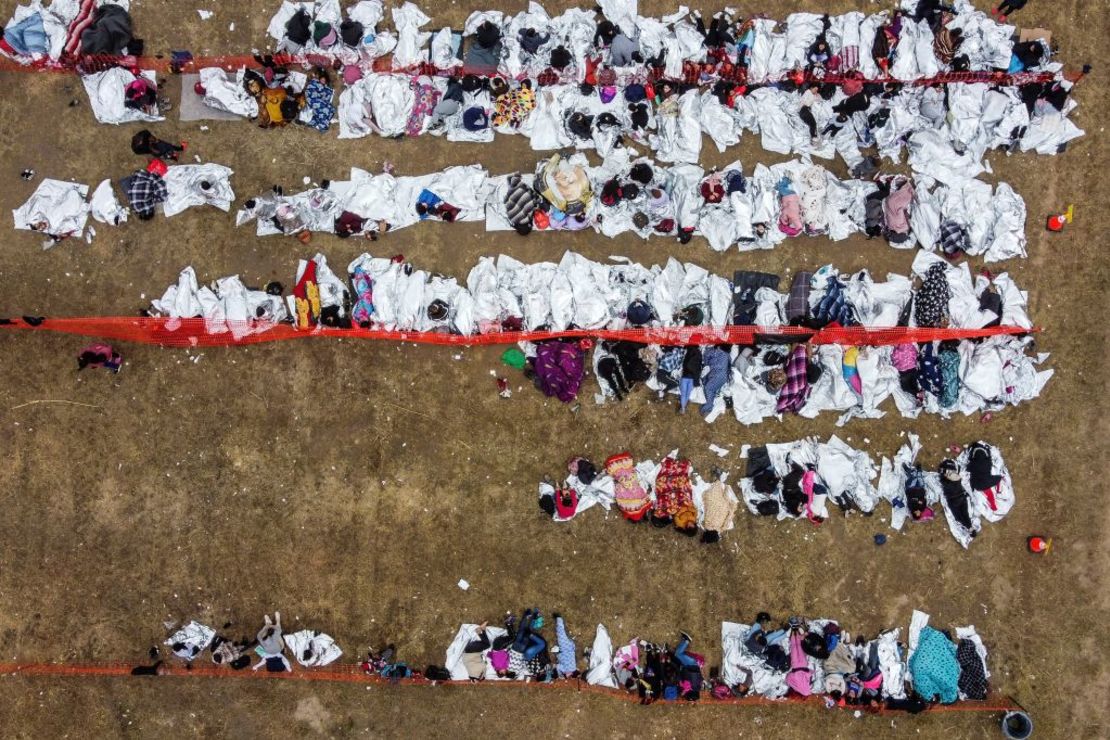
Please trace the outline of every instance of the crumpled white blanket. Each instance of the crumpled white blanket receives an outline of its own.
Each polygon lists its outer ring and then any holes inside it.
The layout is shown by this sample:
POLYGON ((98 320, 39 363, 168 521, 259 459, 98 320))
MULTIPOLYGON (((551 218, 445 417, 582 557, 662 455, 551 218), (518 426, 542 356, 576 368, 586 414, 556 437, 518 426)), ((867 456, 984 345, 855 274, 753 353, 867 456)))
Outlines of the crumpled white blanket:
POLYGON ((220 68, 204 68, 199 71, 199 79, 205 91, 203 101, 205 105, 218 110, 252 119, 259 115, 258 101, 246 91, 243 85, 245 68, 239 69, 234 80, 229 79, 226 71, 220 68))
POLYGON ((604 625, 599 623, 591 649, 586 678, 588 685, 598 685, 610 688, 618 688, 612 667, 613 655, 613 645, 608 632, 604 625))
MULTIPOLYGON (((1002 477, 995 493, 995 508, 991 507, 986 495, 971 488, 969 476, 966 472, 967 450, 962 451, 956 460, 963 472, 963 485, 970 498, 969 510, 972 521, 972 530, 967 530, 955 520, 942 494, 939 473, 934 470, 923 470, 923 476, 925 483, 927 504, 936 514, 938 505, 942 507, 953 537, 966 549, 981 530, 981 519, 996 523, 1008 514, 1015 501, 1013 483, 1000 451, 997 447, 984 442, 991 449, 993 473, 1002 477)), ((907 443, 901 447, 892 460, 883 458, 878 489, 880 496, 890 502, 892 508, 891 525, 895 530, 901 530, 906 521, 911 521, 905 494, 906 473, 904 466, 914 466, 920 450, 920 443, 917 435, 909 434, 907 443)))
POLYGON ((110 180, 105 179, 98 186, 90 199, 89 208, 90 213, 96 221, 111 225, 117 225, 126 221, 129 213, 128 209, 121 205, 115 194, 110 180))
MULTIPOLYGON (((535 150, 546 150, 572 145, 607 152, 612 143, 571 141, 563 122, 571 109, 596 115, 604 108, 619 115, 624 135, 658 149, 661 160, 694 162, 700 145, 699 126, 722 148, 736 143, 743 130, 760 133, 765 149, 828 158, 840 154, 851 168, 861 163, 858 143, 874 137, 882 155, 898 162, 902 147, 912 134, 932 131, 967 153, 961 158, 943 157, 930 163, 933 174, 957 166, 954 177, 980 166, 985 149, 1018 145, 1022 150, 1051 154, 1084 133, 1067 118, 1076 103, 1069 101, 1064 111, 1041 110, 1031 120, 1013 86, 992 90, 987 83, 951 84, 952 105, 946 120, 936 121, 924 115, 920 101, 936 94, 930 88, 910 86, 882 99, 876 95, 869 110, 857 115, 836 133, 812 137, 798 115, 799 92, 762 87, 739 99, 735 109, 723 108, 709 90, 691 90, 669 104, 658 124, 651 122, 648 135, 630 130, 621 95, 606 107, 596 95, 580 96, 575 86, 584 79, 586 56, 601 53, 603 65, 609 58, 608 49, 593 49, 594 13, 575 7, 553 17, 534 1, 527 10, 511 16, 500 11, 475 11, 462 29, 466 44, 482 20, 489 20, 502 29, 501 75, 533 78, 548 67, 551 49, 562 44, 575 59, 558 84, 539 91, 536 109, 519 129, 501 128, 500 132, 528 135, 535 150), (526 27, 552 36, 535 56, 523 52, 516 35, 526 27), (890 120, 883 128, 867 133, 867 118, 881 107, 891 110, 890 120), (1010 140, 1016 131, 1020 142, 1010 140)), ((361 65, 365 81, 390 74, 371 71, 371 61, 393 50, 393 70, 401 71, 430 58, 448 70, 457 67, 448 28, 436 34, 423 30, 430 18, 410 2, 392 11, 396 32, 376 30, 382 15, 381 3, 362 1, 349 14, 366 24, 366 37, 354 48, 341 43, 325 51, 310 40, 302 52, 331 55, 344 63, 361 65)), ((601 11, 616 23, 634 29, 645 58, 667 50, 665 73, 674 79, 682 75, 684 61, 703 62, 707 53, 701 37, 686 18, 686 7, 666 18, 647 18, 621 3, 610 3, 601 11)), ((787 17, 780 32, 773 19, 754 18, 754 38, 749 67, 749 80, 778 80, 806 61, 807 50, 821 28, 821 16, 797 12, 787 17)), ((998 23, 962 0, 949 27, 964 31, 961 52, 969 56, 972 71, 987 71, 1010 64, 1014 26, 998 23)), ((830 50, 834 54, 852 50, 860 73, 871 79, 881 74, 869 52, 876 32, 890 15, 887 11, 867 16, 857 12, 828 16, 830 50)), ((933 52, 933 35, 927 24, 906 18, 891 70, 894 77, 910 82, 946 71, 933 52)), ((340 120, 365 119, 364 99, 357 95, 340 96, 340 120)), ((834 119, 832 107, 845 97, 838 90, 831 99, 813 106, 820 132, 834 119)), ((285 23, 298 5, 285 1, 271 23, 270 36, 283 41, 285 23)), ((477 137, 463 130, 456 115, 441 132, 456 140, 491 140, 492 128, 477 137)), ((391 120, 403 123, 412 109, 413 98, 395 97, 391 120)), ((615 68, 621 82, 645 77, 643 65, 615 68)), ((1032 71, 1054 74, 1066 86, 1059 63, 1051 61, 1032 71)), ((337 19, 310 3, 302 3, 316 19, 334 23, 337 19)))
MULTIPOLYGON (((130 70, 120 67, 114 67, 105 71, 84 75, 82 81, 89 98, 89 103, 98 122, 110 124, 119 124, 133 122, 156 122, 165 120, 163 116, 148 114, 142 111, 125 106, 125 89, 136 77, 130 70)), ((145 70, 140 74, 152 82, 156 82, 156 76, 153 71, 145 70)))
MULTIPOLYGON (((705 318, 703 331, 731 323, 731 282, 697 265, 670 259, 665 266, 644 267, 616 257, 613 264, 596 263, 570 251, 557 263, 546 262, 527 265, 507 256, 481 258, 463 283, 457 279, 432 274, 392 260, 364 254, 348 265, 348 274, 361 267, 373 283, 373 309, 368 318, 360 318, 368 327, 421 331, 448 331, 466 336, 500 330, 503 321, 515 317, 531 330, 543 325, 559 332, 572 325, 590 329, 627 329, 626 311, 633 299, 646 300, 656 316, 652 326, 673 327, 683 323, 682 310, 698 306, 705 318), (428 308, 436 300, 447 306, 447 317, 430 318, 428 308)), ((994 335, 977 341, 959 340, 959 386, 956 405, 942 408, 935 393, 926 393, 923 401, 903 391, 891 359, 892 345, 859 347, 857 361, 859 393, 844 378, 844 346, 820 343, 811 347, 811 360, 823 369, 798 414, 809 419, 825 411, 841 412, 838 426, 854 418, 879 418, 886 413, 879 407, 892 396, 898 412, 912 419, 923 411, 944 416, 996 410, 1036 398, 1054 371, 1036 369, 1049 355, 1029 355, 1032 336, 994 335)), ((950 291, 950 326, 975 330, 1000 317, 1002 325, 1030 328, 1025 296, 1005 273, 991 279, 981 275, 973 281, 967 265, 948 265, 932 254, 919 253, 913 271, 923 276, 931 263, 944 263, 950 291), (979 297, 992 286, 1002 300, 1002 316, 979 308, 979 297)), ((890 275, 885 283, 875 282, 865 270, 846 278, 829 265, 814 274, 810 299, 815 306, 834 278, 842 283, 844 300, 866 327, 892 327, 913 293, 909 277, 890 275)), ((730 357, 732 372, 705 421, 712 422, 723 413, 729 397, 737 420, 748 425, 776 415, 776 399, 761 380, 768 369, 763 356, 733 347, 730 357)), ((771 330, 786 323, 783 309, 787 296, 767 287, 755 293, 759 302, 756 323, 771 330)), ((316 256, 322 305, 344 307, 349 284, 331 272, 322 253, 316 256)), ((184 317, 213 315, 219 328, 228 316, 203 310, 189 299, 182 306, 176 294, 153 305, 160 315, 184 317)), ((236 303, 235 322, 248 305, 252 310, 270 303, 244 290, 244 298, 236 303)), ((195 293, 194 280, 181 286, 187 296, 195 293)), ((265 330, 264 322, 256 322, 251 330, 265 330)), ((302 260, 294 284, 306 265, 302 260)), ((265 317, 281 313, 266 310, 265 317)))
MULTIPOLYGON (((448 647, 446 652, 445 667, 450 674, 451 680, 460 681, 465 681, 469 679, 469 675, 461 660, 467 643, 478 638, 477 624, 468 623, 461 625, 452 642, 448 647)), ((486 626, 486 632, 491 644, 497 638, 507 634, 506 630, 500 627, 486 626)), ((500 680, 487 659, 486 664, 485 680, 500 680)), ((483 658, 488 654, 488 649, 483 652, 483 658)))
POLYGON ((211 333, 230 331, 237 339, 252 333, 268 330, 276 322, 284 321, 290 315, 282 299, 259 290, 248 290, 237 276, 231 276, 215 281, 209 286, 199 287, 193 267, 186 267, 179 275, 177 283, 168 287, 161 298, 151 301, 151 311, 153 315, 175 318, 205 318, 206 330, 211 333))
POLYGON ((175 652, 175 656, 191 661, 211 644, 216 634, 214 629, 193 620, 179 629, 163 643, 168 646, 173 646, 176 642, 185 645, 185 650, 175 652))
POLYGON ((343 653, 332 637, 326 634, 312 630, 302 630, 291 634, 287 633, 283 635, 286 646, 300 665, 307 667, 320 667, 328 665, 341 657, 343 653))
POLYGON ((230 184, 230 178, 233 172, 230 168, 219 164, 205 163, 203 164, 175 165, 168 167, 164 179, 167 189, 167 197, 163 204, 165 216, 170 217, 194 206, 211 205, 227 213, 235 196, 230 184), (206 189, 202 187, 202 182, 210 186, 206 189))
MULTIPOLYGON (((907 650, 899 643, 901 628, 895 627, 882 631, 876 639, 859 646, 853 644, 851 633, 843 625, 832 620, 820 619, 806 620, 807 630, 821 634, 826 624, 834 623, 840 627, 840 642, 846 646, 852 659, 866 658, 873 646, 879 661, 879 669, 883 677, 880 693, 882 699, 905 699, 907 681, 912 685, 913 677, 909 667, 909 661, 917 647, 921 632, 929 621, 929 614, 914 610, 908 631, 907 650)), ((738 685, 746 678, 746 670, 751 672, 750 694, 770 698, 782 698, 787 694, 786 674, 771 670, 760 656, 753 654, 744 644, 754 626, 735 622, 722 622, 722 652, 721 679, 730 687, 738 685)), ((825 664, 809 656, 808 662, 812 675, 811 689, 818 695, 825 693, 825 664)), ((974 642, 985 669, 987 651, 973 625, 956 628, 957 639, 968 639, 974 642)))
MULTIPOLYGON (((480 23, 488 19, 504 31, 500 70, 513 77, 523 73, 534 76, 545 68, 550 49, 561 43, 571 51, 575 71, 581 70, 586 52, 601 53, 604 62, 610 61, 608 48, 592 49, 596 13, 573 7, 554 17, 534 0, 525 10, 512 15, 497 10, 472 12, 463 27, 464 43, 470 42, 480 23), (553 36, 535 56, 524 53, 517 40, 517 32, 526 27, 553 36)), ((659 18, 639 15, 637 2, 604 0, 598 7, 602 15, 639 42, 645 60, 666 49, 666 74, 678 78, 685 61, 703 62, 707 56, 704 41, 688 18, 688 7, 680 6, 675 13, 659 18)), ((792 13, 780 23, 768 18, 753 18, 754 44, 750 51, 749 79, 756 82, 781 79, 786 73, 807 63, 807 52, 822 29, 822 16, 811 13, 792 13)), ((348 10, 349 17, 363 23, 369 35, 354 52, 373 46, 375 33, 395 39, 399 55, 392 65, 399 70, 429 57, 426 46, 433 34, 420 30, 432 20, 410 1, 392 11, 393 31, 378 31, 377 26, 384 16, 380 0, 364 0, 348 10)), ((961 51, 969 56, 972 71, 1008 67, 1016 28, 993 20, 964 0, 955 3, 955 17, 948 25, 965 33, 961 51)), ((830 51, 838 55, 850 48, 857 49, 858 69, 871 78, 879 75, 869 50, 878 27, 890 19, 888 10, 870 16, 855 12, 828 16, 830 51)), ((898 79, 911 80, 934 75, 943 68, 933 51, 933 34, 926 24, 906 18, 891 73, 898 79)), ((338 0, 323 0, 318 3, 284 1, 269 23, 267 34, 277 42, 288 44, 284 28, 297 9, 304 8, 312 19, 337 24, 339 19, 338 0)), ((343 44, 323 50, 310 40, 303 51, 343 57, 353 50, 343 44)), ((631 75, 643 75, 647 68, 639 64, 623 68, 631 75)))
MULTIPOLYGON (((746 177, 747 187, 716 204, 707 203, 698 190, 706 171, 692 163, 668 167, 644 157, 633 158, 626 149, 616 151, 593 167, 582 153, 567 158, 567 164, 584 168, 595 196, 584 212, 590 228, 609 237, 632 231, 643 238, 663 237, 652 227, 667 218, 682 226, 692 226, 714 251, 770 249, 788 238, 777 226, 781 208, 774 186, 785 177, 801 195, 806 234, 838 241, 865 230, 865 198, 877 189, 874 183, 855 179, 841 180, 824 167, 798 160, 766 166, 759 163, 746 177), (644 163, 652 168, 655 180, 633 201, 623 200, 614 205, 603 205, 597 195, 611 178, 627 184, 632 166, 644 163), (664 205, 654 205, 649 190, 658 189, 666 195, 664 205), (648 225, 638 228, 632 219, 637 212, 648 215, 648 225)), ((386 221, 393 230, 418 223, 415 202, 425 187, 462 210, 456 221, 485 221, 487 230, 511 230, 505 207, 506 175, 491 175, 475 164, 420 176, 378 175, 353 167, 349 180, 332 181, 328 189, 337 197, 318 199, 315 230, 334 231, 333 222, 345 209, 367 219, 366 232, 377 230, 379 221, 386 221)), ((969 239, 968 254, 993 262, 1026 255, 1024 233, 1027 211, 1023 199, 1005 182, 994 187, 979 180, 961 179, 949 187, 924 174, 915 182, 915 197, 910 209, 911 240, 894 246, 899 249, 916 244, 929 253, 937 249, 942 221, 953 221, 967 228, 969 239)), ((305 192, 281 197, 262 196, 275 202, 307 202, 305 192)), ((258 223, 258 235, 282 233, 261 218, 258 223)), ((744 172, 738 160, 721 169, 722 173, 744 172)), ((527 183, 535 181, 528 171, 521 173, 527 183)), ((256 214, 246 214, 238 223, 246 223, 256 214)))
POLYGON ((34 230, 52 236, 64 236, 80 234, 85 229, 90 209, 85 200, 89 190, 88 186, 83 184, 50 179, 44 179, 26 202, 12 211, 15 229, 34 230))

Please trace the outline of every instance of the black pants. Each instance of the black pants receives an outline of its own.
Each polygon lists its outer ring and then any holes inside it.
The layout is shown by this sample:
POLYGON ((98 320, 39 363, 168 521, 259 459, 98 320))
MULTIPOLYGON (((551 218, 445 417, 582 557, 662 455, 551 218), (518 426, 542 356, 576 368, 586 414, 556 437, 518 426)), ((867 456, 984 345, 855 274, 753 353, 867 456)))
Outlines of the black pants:
POLYGON ((810 107, 804 106, 799 109, 799 117, 807 126, 809 130, 811 138, 815 138, 817 134, 817 123, 810 107))
POLYGON ((728 22, 722 18, 713 18, 707 31, 703 18, 699 17, 695 19, 696 28, 703 37, 707 47, 714 48, 722 47, 735 42, 728 30, 729 26, 728 22))
POLYGON ((184 147, 160 140, 154 140, 151 145, 151 153, 157 157, 167 159, 177 159, 177 153, 184 151, 184 147))
POLYGON ((487 633, 484 631, 479 634, 477 639, 469 641, 464 648, 464 653, 480 653, 490 648, 491 644, 487 633))
POLYGON ((607 383, 616 395, 618 400, 623 400, 624 395, 628 393, 629 389, 620 368, 618 360, 613 357, 606 357, 599 362, 598 367, 598 373, 607 383))
POLYGON ((998 7, 998 11, 1000 14, 1008 16, 1024 7, 1024 3, 1016 7, 1010 3, 1010 0, 1003 0, 998 7))

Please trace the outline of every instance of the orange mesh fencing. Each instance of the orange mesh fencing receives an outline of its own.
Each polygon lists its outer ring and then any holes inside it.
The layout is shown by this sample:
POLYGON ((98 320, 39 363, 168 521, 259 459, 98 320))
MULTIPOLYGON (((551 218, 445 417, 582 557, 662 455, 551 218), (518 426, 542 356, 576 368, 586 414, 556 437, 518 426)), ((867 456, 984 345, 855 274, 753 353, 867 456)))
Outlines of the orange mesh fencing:
POLYGON ((1013 326, 997 326, 980 329, 878 328, 831 326, 818 330, 795 326, 763 327, 750 326, 638 328, 622 329, 570 329, 563 331, 497 331, 474 335, 351 327, 347 328, 317 326, 309 330, 298 330, 290 324, 255 321, 210 323, 204 318, 183 319, 144 317, 70 317, 60 318, 4 320, 0 327, 10 330, 45 331, 180 348, 242 345, 306 338, 347 338, 464 346, 513 344, 522 341, 536 342, 552 339, 585 338, 600 340, 625 340, 647 344, 678 345, 783 343, 836 344, 848 346, 876 346, 953 339, 972 339, 1003 335, 1023 335, 1039 330, 1013 326))
MULTIPOLYGON (((15 72, 46 72, 86 74, 119 66, 154 71, 160 73, 195 73, 204 68, 217 67, 232 70, 240 67, 257 68, 261 66, 253 55, 226 55, 194 57, 180 63, 162 55, 152 56, 81 55, 26 63, 6 57, 0 57, 0 71, 15 72)), ((943 72, 928 78, 906 81, 886 75, 864 79, 863 82, 894 83, 921 86, 969 83, 988 83, 1007 86, 1016 86, 1052 81, 1056 75, 1045 72, 1008 73, 997 71, 943 72)), ((390 56, 374 59, 373 68, 375 72, 411 75, 446 76, 471 74, 483 77, 492 77, 488 67, 470 68, 463 66, 440 68, 428 63, 393 69, 390 56)), ((736 67, 730 72, 716 76, 738 84, 772 83, 790 78, 799 83, 808 81, 838 85, 852 79, 851 75, 794 70, 772 79, 748 81, 745 68, 736 67)), ((271 55, 275 63, 284 66, 320 66, 328 68, 335 66, 336 56, 327 54, 294 54, 280 53, 271 55)), ((667 78, 660 67, 620 76, 620 84, 647 83, 665 79, 685 80, 696 84, 696 74, 688 69, 681 78, 667 78)), ((1076 81, 1084 75, 1070 70, 1064 74, 1067 79, 1076 81)), ((563 82, 578 83, 575 76, 563 82)))
MULTIPOLYGON (((291 672, 276 672, 245 670, 236 671, 213 665, 178 665, 162 664, 159 676, 170 677, 261 679, 299 681, 317 681, 385 686, 397 685, 430 687, 439 686, 458 686, 478 689, 507 688, 571 691, 599 695, 632 703, 639 703, 637 694, 617 689, 591 685, 580 679, 564 680, 550 683, 511 681, 432 681, 419 676, 403 679, 388 679, 375 674, 367 674, 359 664, 333 664, 324 668, 299 668, 291 672)), ((0 662, 0 674, 9 676, 46 677, 130 677, 135 664, 114 662, 82 663, 34 663, 0 662)), ((758 696, 714 698, 707 693, 700 703, 673 702, 680 706, 727 705, 742 707, 824 706, 824 698, 818 695, 774 699, 758 696)), ((1003 712, 1022 708, 1011 698, 995 693, 982 701, 964 701, 949 705, 930 706, 929 712, 1003 712)), ((855 706, 839 707, 851 710, 860 709, 871 714, 904 714, 904 712, 877 707, 869 709, 855 706)))

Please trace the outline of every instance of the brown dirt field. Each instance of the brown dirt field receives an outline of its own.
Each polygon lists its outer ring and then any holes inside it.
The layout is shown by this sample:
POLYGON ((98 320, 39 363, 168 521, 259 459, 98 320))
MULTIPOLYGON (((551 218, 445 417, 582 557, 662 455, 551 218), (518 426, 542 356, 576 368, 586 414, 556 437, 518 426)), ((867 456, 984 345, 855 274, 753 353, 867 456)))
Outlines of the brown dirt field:
MULTIPOLYGON (((194 618, 252 633, 263 612, 281 609, 288 628, 313 627, 331 632, 352 659, 370 643, 393 639, 411 664, 440 663, 457 624, 533 604, 564 612, 583 647, 601 620, 619 642, 637 634, 660 641, 686 627, 716 662, 720 620, 749 618, 756 610, 835 617, 864 632, 907 623, 913 607, 930 612, 936 625, 975 623, 990 648, 994 685, 1030 709, 1042 737, 1110 736, 1108 653, 1095 624, 1110 606, 1110 516, 1099 500, 1107 433, 1106 330, 1095 314, 1108 284, 1107 238, 1096 226, 1110 195, 1100 113, 1109 105, 1104 68, 1079 87, 1076 120, 1088 133, 1061 157, 990 155, 996 177, 1011 182, 1029 204, 1029 259, 1005 265, 1030 293, 1030 310, 1057 374, 1039 401, 1001 413, 985 428, 975 418, 859 421, 836 431, 833 415, 746 428, 724 420, 712 426, 637 394, 620 407, 594 407, 590 380, 579 415, 525 387, 501 401, 490 377, 500 349, 455 350, 346 341, 310 341, 199 352, 123 345, 127 365, 118 376, 73 370, 82 338, 0 333, 0 567, 0 661, 139 660, 164 634, 162 621, 194 618), (983 436, 1002 446, 1019 491, 1015 511, 963 552, 940 522, 872 545, 884 521, 835 517, 820 528, 741 517, 717 548, 592 512, 563 527, 545 520, 535 507, 535 481, 574 453, 658 455, 678 446, 702 469, 718 461, 706 445, 781 441, 836 432, 881 454, 895 451, 905 430, 920 433, 931 465, 947 444, 983 436), (1078 222, 1051 238, 1038 226, 1045 214, 1073 201, 1078 222), (1026 555, 1023 539, 1034 531, 1055 537, 1054 551, 1042 560, 1026 555), (26 404, 44 398, 95 405, 26 404)), ((479 688, 389 689, 284 682, 9 678, 0 680, 0 732, 5 736, 254 736, 304 734, 432 737, 524 732, 538 736, 671 736, 687 732, 767 736, 997 736, 996 717, 970 714, 869 718, 797 708, 659 707, 646 710, 603 698, 479 688)), ((742 267, 784 272, 834 262, 841 268, 907 272, 913 254, 862 241, 797 240, 769 253, 713 255, 704 245, 578 235, 492 236, 471 224, 409 228, 373 245, 318 236, 309 249, 280 237, 260 240, 216 210, 194 210, 174 218, 101 229, 91 247, 74 241, 43 252, 35 235, 8 229, 0 271, 0 315, 132 315, 192 263, 202 281, 238 272, 248 284, 291 279, 296 259, 321 249, 340 268, 368 246, 375 255, 401 252, 424 267, 462 276, 480 255, 506 252, 523 260, 553 258, 570 248, 596 259, 621 253, 648 264, 674 254, 725 274, 742 267)), ((190 141, 190 153, 231 166, 240 199, 279 183, 296 191, 302 177, 342 177, 350 165, 372 168, 388 157, 403 175, 478 161, 494 172, 531 167, 536 158, 523 138, 499 139, 496 146, 451 144, 437 139, 342 141, 301 129, 266 132, 240 122, 178 123, 172 120, 153 130, 190 141)), ((91 183, 122 176, 139 164, 127 145, 136 128, 97 125, 75 76, 11 74, 0 76, 0 208, 15 208, 34 190, 18 171, 91 183)), ((186 47, 200 55, 259 47, 276 2, 196 3, 134 0, 132 12, 151 53, 186 47), (197 7, 216 9, 215 19, 199 21, 197 7)), ((1017 17, 1023 25, 1050 27, 1068 63, 1100 62, 1110 2, 1033 3, 1017 17)), ((702 163, 776 161, 749 136, 738 149, 720 157, 707 140, 702 163)), ((484 3, 425 3, 436 24, 455 24, 484 3)), ((759 8, 780 17, 807 5, 793 1, 759 8)), ((650 1, 641 13, 673 9, 650 1)))

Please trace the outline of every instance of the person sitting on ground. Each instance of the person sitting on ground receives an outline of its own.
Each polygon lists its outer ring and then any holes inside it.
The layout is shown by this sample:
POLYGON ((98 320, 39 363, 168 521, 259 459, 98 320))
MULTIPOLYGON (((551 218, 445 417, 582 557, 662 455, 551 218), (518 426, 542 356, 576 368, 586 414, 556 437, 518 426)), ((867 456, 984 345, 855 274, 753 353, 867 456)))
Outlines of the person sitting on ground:
POLYGON ((970 508, 971 504, 969 495, 962 481, 962 472, 957 462, 952 459, 944 459, 938 468, 943 495, 948 508, 951 512, 954 519, 973 539, 978 533, 971 518, 970 508))
POLYGON ((126 108, 136 110, 149 115, 159 116, 159 103, 155 83, 143 76, 136 74, 134 79, 126 86, 124 104, 126 108))
POLYGON ((464 67, 468 73, 474 74, 491 75, 495 73, 499 64, 503 46, 501 30, 493 23, 487 20, 481 23, 476 30, 471 44, 465 55, 464 62, 464 67))
POLYGON ((268 614, 264 614, 264 625, 257 635, 258 650, 261 660, 251 669, 256 671, 263 667, 269 672, 291 672, 292 668, 288 660, 284 655, 285 644, 282 635, 280 612, 275 612, 273 621, 268 614))
POLYGON ((617 505, 623 517, 627 520, 635 523, 641 521, 651 507, 651 499, 641 482, 631 455, 627 452, 622 452, 607 459, 605 465, 606 472, 614 481, 614 497, 617 505))
POLYGON ((164 661, 160 657, 160 652, 158 647, 151 647, 148 653, 150 660, 154 662, 150 665, 138 665, 132 668, 129 675, 136 676, 147 676, 164 675, 169 672, 168 667, 164 665, 164 661))
POLYGON ((729 494, 723 479, 723 472, 715 468, 714 473, 714 479, 702 496, 704 509, 702 543, 714 543, 719 542, 721 532, 731 528, 738 504, 729 494))
POLYGON ((626 380, 622 372, 618 358, 612 352, 613 343, 605 341, 601 346, 608 354, 598 361, 597 372, 599 379, 603 380, 619 402, 631 391, 630 385, 626 380))
POLYGON ((555 513, 560 519, 567 520, 573 517, 576 513, 578 502, 578 495, 574 488, 558 488, 555 492, 554 497, 554 503, 555 513))
POLYGON ((210 647, 212 654, 212 661, 217 665, 225 665, 234 670, 240 670, 250 665, 250 657, 246 652, 250 645, 249 641, 244 640, 236 642, 217 635, 210 647))

